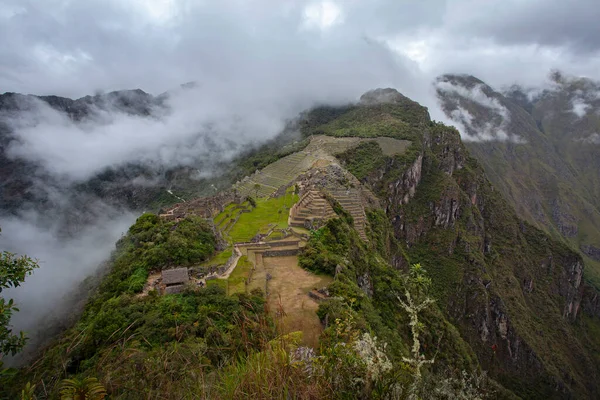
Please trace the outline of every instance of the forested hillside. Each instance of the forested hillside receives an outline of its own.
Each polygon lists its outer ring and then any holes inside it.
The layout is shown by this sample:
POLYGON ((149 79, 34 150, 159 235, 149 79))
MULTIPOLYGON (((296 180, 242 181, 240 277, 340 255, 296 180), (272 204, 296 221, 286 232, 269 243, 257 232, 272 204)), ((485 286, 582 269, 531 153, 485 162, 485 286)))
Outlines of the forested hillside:
POLYGON ((430 120, 427 109, 392 89, 378 89, 364 94, 358 103, 340 107, 320 107, 304 112, 298 125, 301 137, 290 133, 236 161, 240 172, 246 164, 258 169, 220 195, 165 207, 159 215, 143 214, 117 244, 109 269, 88 301, 80 320, 42 351, 33 363, 2 375, 2 389, 6 398, 63 398, 79 391, 117 399, 150 398, 341 398, 445 398, 594 398, 600 395, 600 339, 600 307, 597 290, 583 279, 590 265, 566 242, 519 217, 504 189, 491 184, 481 163, 472 156, 455 129, 430 120))
POLYGON ((502 94, 472 76, 446 76, 439 79, 438 90, 444 109, 449 116, 462 125, 471 139, 465 145, 484 167, 491 181, 516 210, 519 216, 581 252, 587 264, 585 279, 600 288, 600 260, 597 250, 600 246, 599 172, 600 148, 597 138, 599 101, 597 94, 599 90, 598 84, 588 79, 565 77, 557 73, 552 76, 552 87, 543 90, 531 89, 514 86, 502 94))

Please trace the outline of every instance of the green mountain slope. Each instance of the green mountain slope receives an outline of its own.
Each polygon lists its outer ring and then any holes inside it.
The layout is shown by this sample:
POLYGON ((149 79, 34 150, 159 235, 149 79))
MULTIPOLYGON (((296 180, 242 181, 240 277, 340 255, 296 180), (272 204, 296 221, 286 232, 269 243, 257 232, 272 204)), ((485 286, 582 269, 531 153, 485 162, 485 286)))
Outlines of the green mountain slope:
MULTIPOLYGON (((425 131, 420 142, 422 146, 417 156, 389 159, 364 180, 381 198, 401 248, 393 257, 394 265, 401 266, 417 261, 429 266, 438 295, 448 314, 477 353, 485 368, 496 373, 499 380, 520 395, 531 398, 547 396, 560 397, 553 388, 576 392, 589 397, 598 390, 590 374, 598 375, 599 360, 594 355, 598 345, 576 335, 583 318, 578 321, 575 314, 582 300, 583 285, 580 281, 584 266, 580 256, 559 242, 551 240, 535 227, 520 221, 498 191, 489 185, 479 164, 469 156, 456 131, 432 123, 425 131)), ((592 288, 587 288, 588 293, 596 293, 592 288)))
POLYGON ((495 91, 480 80, 470 76, 445 76, 438 79, 438 94, 445 112, 464 127, 465 131, 476 140, 465 142, 469 150, 483 165, 490 180, 513 205, 519 216, 576 249, 581 250, 586 262, 585 278, 600 288, 600 258, 597 250, 600 246, 600 205, 598 188, 600 184, 600 146, 594 142, 598 124, 598 85, 586 80, 572 80, 558 77, 554 88, 535 94, 527 94, 520 87, 513 87, 504 95, 495 91), (585 107, 581 116, 576 114, 573 107, 579 101, 585 107))
MULTIPOLYGON (((430 121, 427 109, 391 89, 380 89, 364 94, 359 103, 338 108, 320 107, 303 114, 300 126, 305 140, 287 142, 313 164, 295 175, 264 168, 251 178, 278 185, 272 200, 236 199, 235 192, 174 207, 161 217, 143 215, 118 244, 111 269, 91 298, 80 320, 42 353, 37 361, 6 381, 7 397, 15 394, 28 382, 34 383, 40 396, 57 399, 63 378, 97 377, 113 398, 400 398, 558 398, 597 398, 600 394, 600 309, 599 292, 584 282, 584 260, 563 241, 520 219, 501 190, 490 184, 482 166, 469 152, 455 129, 430 121), (147 287, 161 270, 190 265, 195 273, 209 274, 237 252, 245 252, 232 277, 205 281, 207 287, 189 286, 180 293, 163 295, 147 287), (285 328, 286 304, 307 304, 317 298, 317 314, 322 326, 318 344, 308 348, 302 337, 308 329, 300 324, 298 333, 285 328), (327 287, 289 297, 281 290, 297 290, 301 279, 323 273, 327 287), (269 269, 265 259, 276 253, 288 263, 298 259, 298 265, 269 269), (344 138, 358 135, 363 140, 325 141, 321 135, 344 138), (287 286, 281 284, 281 277, 293 276, 287 286), (273 202, 272 218, 264 213, 273 202), (285 199, 299 202, 291 209, 285 199), (486 370, 491 380, 479 378, 486 370), (303 227, 293 227, 302 217, 303 227)), ((268 147, 256 150, 247 163, 264 167, 273 153, 268 147)))

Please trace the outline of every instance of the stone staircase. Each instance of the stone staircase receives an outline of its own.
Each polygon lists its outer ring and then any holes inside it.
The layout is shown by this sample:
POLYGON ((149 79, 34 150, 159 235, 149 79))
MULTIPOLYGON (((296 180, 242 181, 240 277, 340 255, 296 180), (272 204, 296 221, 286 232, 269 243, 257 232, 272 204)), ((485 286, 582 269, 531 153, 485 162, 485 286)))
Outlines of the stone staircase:
MULTIPOLYGON (((291 227, 302 227, 306 228, 311 227, 313 221, 318 220, 325 221, 336 216, 335 212, 329 203, 320 191, 316 190, 310 190, 291 208, 288 222, 291 227)), ((346 211, 353 217, 355 227, 361 239, 367 241, 366 230, 366 217, 361 202, 361 194, 359 190, 355 189, 330 189, 326 191, 338 201, 345 211, 346 211)))
POLYGON ((289 218, 288 222, 291 227, 301 227, 306 228, 311 227, 313 221, 319 220, 324 221, 335 216, 335 213, 329 203, 319 191, 308 191, 290 210, 289 218))
POLYGON ((361 203, 361 194, 359 190, 355 189, 333 189, 328 192, 338 201, 345 211, 346 211, 353 217, 355 229, 357 230, 360 238, 366 241, 367 240, 366 231, 366 218, 363 207, 361 203))

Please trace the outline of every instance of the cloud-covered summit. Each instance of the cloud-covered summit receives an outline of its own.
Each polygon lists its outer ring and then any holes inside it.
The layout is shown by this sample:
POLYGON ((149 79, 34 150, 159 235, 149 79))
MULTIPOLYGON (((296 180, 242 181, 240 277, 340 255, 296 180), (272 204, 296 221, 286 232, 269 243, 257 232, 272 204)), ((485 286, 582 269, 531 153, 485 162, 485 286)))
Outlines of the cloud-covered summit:
POLYGON ((512 115, 503 96, 475 77, 467 75, 444 75, 437 78, 434 84, 443 110, 453 123, 457 125, 464 141, 507 141, 515 143, 524 143, 525 139, 514 133, 510 128, 512 115))

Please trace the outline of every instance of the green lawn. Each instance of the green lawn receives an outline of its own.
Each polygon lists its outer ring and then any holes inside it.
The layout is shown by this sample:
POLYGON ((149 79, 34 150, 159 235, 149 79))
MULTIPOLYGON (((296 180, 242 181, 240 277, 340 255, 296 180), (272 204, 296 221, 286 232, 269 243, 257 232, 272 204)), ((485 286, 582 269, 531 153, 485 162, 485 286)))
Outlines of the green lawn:
POLYGON ((228 294, 231 295, 235 293, 245 293, 246 289, 246 285, 245 283, 249 276, 253 268, 253 264, 246 256, 242 256, 239 260, 236 267, 229 277, 227 281, 228 281, 228 294))
MULTIPOLYGON (((290 188, 283 196, 276 198, 260 199, 256 199, 257 206, 248 213, 242 213, 238 221, 229 232, 228 239, 232 242, 245 242, 249 241, 258 233, 267 233, 272 227, 287 228, 288 226, 287 222, 289 210, 299 199, 298 195, 293 193, 293 188, 290 188)), ((221 214, 215 218, 220 220, 221 214)))
POLYGON ((232 255, 233 251, 232 247, 229 247, 224 250, 216 254, 213 257, 202 264, 203 266, 218 265, 224 265, 227 261, 232 255))
POLYGON ((226 218, 226 217, 230 216, 232 208, 236 205, 232 203, 225 207, 224 211, 219 214, 214 218, 214 222, 216 226, 219 226, 226 218))
POLYGON ((244 210, 251 209, 250 203, 246 201, 241 204, 232 203, 227 206, 224 211, 217 215, 214 219, 215 226, 221 231, 227 227, 231 221, 236 219, 239 214, 244 210))

